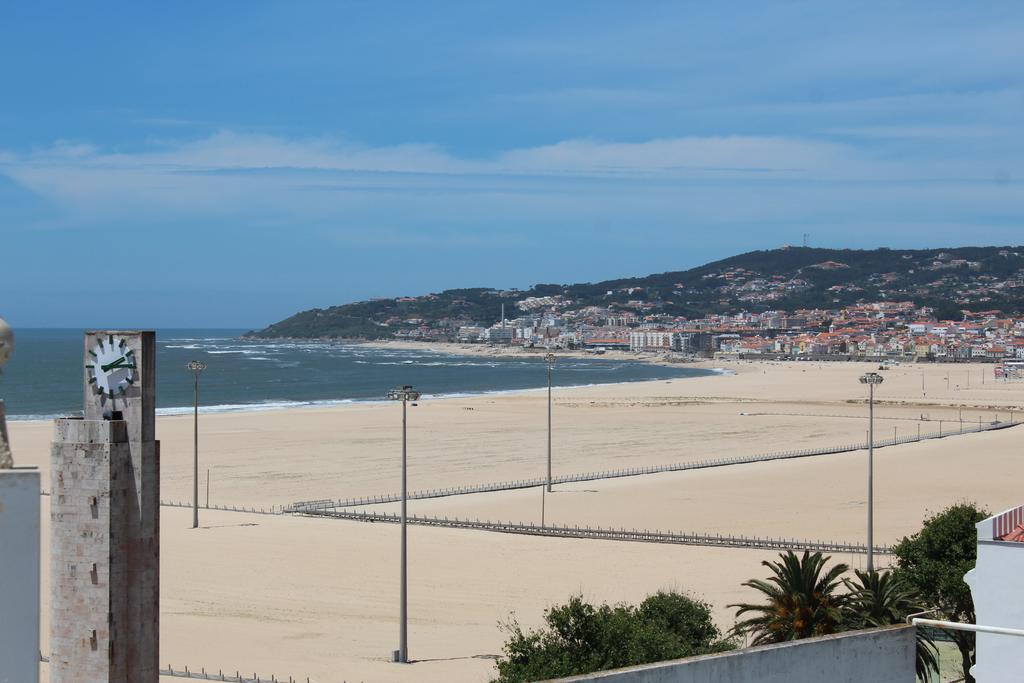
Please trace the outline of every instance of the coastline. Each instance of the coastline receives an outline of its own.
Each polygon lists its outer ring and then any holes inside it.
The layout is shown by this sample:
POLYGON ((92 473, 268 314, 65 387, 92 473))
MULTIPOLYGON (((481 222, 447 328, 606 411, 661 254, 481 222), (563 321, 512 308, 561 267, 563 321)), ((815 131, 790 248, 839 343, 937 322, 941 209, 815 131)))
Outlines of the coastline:
MULTIPOLYGON (((523 349, 519 347, 496 347, 477 344, 464 344, 448 342, 381 341, 339 340, 334 343, 384 350, 424 351, 458 357, 514 359, 537 358, 547 352, 547 349, 523 349)), ((327 398, 306 400, 294 399, 272 399, 251 403, 230 403, 200 406, 199 413, 203 415, 216 415, 289 411, 330 410, 360 405, 374 405, 386 403, 385 398, 327 398)), ((735 371, 723 369, 721 365, 701 360, 676 360, 657 353, 634 353, 612 350, 600 355, 579 351, 557 350, 556 357, 584 360, 606 360, 639 363, 669 368, 702 370, 719 374, 728 374, 735 371)), ((478 397, 512 396, 544 391, 547 386, 542 383, 537 386, 506 389, 494 389, 431 394, 425 394, 424 398, 434 400, 471 399, 478 397)), ((577 384, 555 384, 559 391, 661 382, 667 378, 651 378, 577 384)), ((48 414, 7 415, 8 421, 26 424, 47 423, 56 418, 68 416, 63 413, 48 414)), ((193 405, 183 405, 158 408, 156 412, 159 419, 193 414, 193 405)), ((311 340, 288 340, 298 342, 311 340)))
POLYGON ((681 366, 702 368, 714 364, 709 360, 694 359, 653 352, 627 352, 619 350, 608 350, 601 354, 590 353, 586 351, 575 350, 537 348, 531 349, 509 346, 496 346, 456 342, 430 342, 395 340, 381 340, 377 341, 352 342, 371 348, 429 351, 448 354, 483 357, 522 358, 538 358, 551 351, 557 358, 569 358, 590 359, 595 358, 641 362, 669 367, 677 367, 681 366))

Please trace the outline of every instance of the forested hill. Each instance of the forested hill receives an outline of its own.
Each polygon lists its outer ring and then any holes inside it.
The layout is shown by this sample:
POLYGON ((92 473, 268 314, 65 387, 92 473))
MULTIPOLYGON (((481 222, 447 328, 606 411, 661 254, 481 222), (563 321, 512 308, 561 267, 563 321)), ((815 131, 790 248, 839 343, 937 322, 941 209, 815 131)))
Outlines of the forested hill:
POLYGON ((940 318, 959 318, 962 311, 998 310, 1010 315, 1024 313, 1024 247, 966 247, 920 250, 841 250, 786 246, 780 249, 749 252, 687 270, 584 284, 538 284, 527 290, 457 289, 424 295, 372 300, 304 311, 249 335, 259 337, 378 339, 409 329, 432 329, 439 338, 463 325, 490 326, 499 320, 503 302, 508 318, 550 311, 575 319, 605 309, 609 315, 632 314, 659 321, 749 311, 834 308, 865 301, 912 301, 921 306, 932 306, 940 318))

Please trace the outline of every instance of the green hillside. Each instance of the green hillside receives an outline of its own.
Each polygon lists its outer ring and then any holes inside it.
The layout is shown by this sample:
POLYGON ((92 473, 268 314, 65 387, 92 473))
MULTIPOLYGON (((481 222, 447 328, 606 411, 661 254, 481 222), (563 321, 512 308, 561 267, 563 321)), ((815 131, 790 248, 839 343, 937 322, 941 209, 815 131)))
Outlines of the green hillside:
POLYGON ((502 303, 510 318, 520 314, 515 304, 530 297, 562 296, 561 312, 570 313, 591 306, 672 318, 734 313, 741 311, 788 310, 803 308, 836 308, 863 301, 913 301, 920 306, 932 306, 941 318, 958 318, 961 311, 999 310, 1007 314, 1024 313, 1024 247, 966 247, 920 250, 847 250, 791 247, 749 252, 687 270, 592 283, 535 285, 528 290, 456 289, 433 294, 359 302, 305 311, 248 335, 262 337, 378 339, 392 337, 397 331, 426 327, 453 335, 460 325, 490 325, 499 320, 502 303))

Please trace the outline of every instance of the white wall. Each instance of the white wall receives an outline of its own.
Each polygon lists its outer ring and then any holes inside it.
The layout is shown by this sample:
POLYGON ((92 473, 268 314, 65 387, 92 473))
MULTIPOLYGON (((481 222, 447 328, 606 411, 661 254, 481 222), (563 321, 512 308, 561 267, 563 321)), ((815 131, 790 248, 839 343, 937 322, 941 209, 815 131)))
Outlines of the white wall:
POLYGON ((0 683, 37 683, 39 669, 40 477, 37 468, 0 469, 0 683))
POLYGON ((562 679, 561 683, 573 681, 595 681, 602 683, 820 683, 915 683, 915 628, 910 626, 894 626, 743 649, 732 652, 627 668, 562 679))
MULTIPOLYGON (((968 572, 964 579, 970 587, 974 603, 977 623, 988 626, 1024 629, 1024 602, 1021 598, 1021 581, 1024 576, 1024 543, 993 541, 993 517, 978 523, 978 555, 975 569, 968 572)), ((977 637, 976 662, 971 671, 979 683, 1000 683, 1004 681, 1021 680, 1021 652, 1024 647, 1024 639, 1012 636, 978 633, 977 637)))

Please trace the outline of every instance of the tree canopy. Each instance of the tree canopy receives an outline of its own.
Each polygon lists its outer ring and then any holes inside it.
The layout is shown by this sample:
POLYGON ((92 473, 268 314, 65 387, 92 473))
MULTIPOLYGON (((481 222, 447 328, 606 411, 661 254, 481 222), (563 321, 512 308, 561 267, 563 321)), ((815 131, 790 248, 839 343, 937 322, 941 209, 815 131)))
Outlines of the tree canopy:
POLYGON ((565 604, 550 608, 545 614, 545 627, 525 632, 515 620, 503 625, 510 635, 504 647, 504 656, 497 661, 499 683, 530 681, 581 674, 732 649, 733 643, 721 639, 721 633, 712 621, 709 605, 677 592, 660 592, 645 599, 639 606, 603 604, 595 607, 576 595, 565 604))
POLYGON ((788 550, 780 556, 780 562, 765 561, 761 563, 773 572, 767 580, 753 579, 742 584, 760 591, 767 600, 763 603, 743 603, 728 605, 737 608, 737 617, 750 612, 754 615, 736 623, 734 629, 737 634, 750 634, 754 645, 782 642, 833 633, 841 629, 846 596, 837 591, 843 585, 840 576, 850 568, 841 563, 825 568, 830 557, 823 557, 821 553, 805 551, 801 557, 788 550))
MULTIPOLYGON (((959 503, 927 518, 919 532, 903 539, 894 548, 897 561, 896 576, 914 589, 922 601, 932 608, 940 609, 949 620, 975 623, 975 610, 969 586, 964 581, 964 575, 975 566, 977 547, 976 524, 989 516, 988 512, 970 503, 959 503)), ((969 683, 974 682, 968 671, 974 661, 974 633, 951 630, 951 635, 960 651, 965 679, 969 683)))

